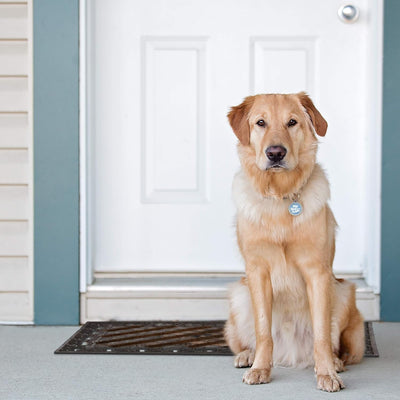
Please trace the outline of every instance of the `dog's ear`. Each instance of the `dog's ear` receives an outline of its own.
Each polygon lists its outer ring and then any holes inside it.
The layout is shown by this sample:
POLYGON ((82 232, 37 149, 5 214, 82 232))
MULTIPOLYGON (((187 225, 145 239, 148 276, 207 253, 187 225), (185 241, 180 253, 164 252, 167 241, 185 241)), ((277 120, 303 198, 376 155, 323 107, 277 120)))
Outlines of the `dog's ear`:
POLYGON ((320 136, 325 136, 327 129, 328 125, 326 121, 319 112, 314 105, 310 97, 304 92, 297 93, 297 95, 302 105, 306 110, 311 119, 313 125, 317 134, 320 136))
POLYGON ((254 96, 250 96, 245 98, 243 102, 240 105, 232 107, 228 115, 229 122, 235 134, 239 140, 242 145, 249 145, 250 141, 250 128, 248 120, 248 114, 253 104, 254 100, 254 96))

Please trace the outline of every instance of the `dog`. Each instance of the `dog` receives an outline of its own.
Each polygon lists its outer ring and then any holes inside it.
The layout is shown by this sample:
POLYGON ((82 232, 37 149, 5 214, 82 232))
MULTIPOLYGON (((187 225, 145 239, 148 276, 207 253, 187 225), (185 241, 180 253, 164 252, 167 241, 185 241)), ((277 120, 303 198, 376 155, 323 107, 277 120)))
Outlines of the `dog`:
POLYGON ((230 310, 224 331, 226 341, 235 355, 235 367, 250 367, 243 376, 243 381, 248 384, 269 383, 272 365, 290 367, 306 367, 314 365, 318 389, 330 392, 338 391, 345 387, 338 373, 345 370, 345 365, 358 363, 364 355, 364 332, 363 319, 356 305, 354 283, 341 279, 336 279, 332 271, 335 248, 336 221, 328 203, 330 195, 329 183, 323 170, 316 160, 318 136, 325 136, 328 124, 305 92, 294 94, 264 94, 246 97, 240 105, 231 108, 227 118, 238 140, 238 152, 241 168, 233 180, 233 199, 237 208, 236 225, 238 246, 245 262, 246 276, 231 286, 229 293, 230 310))

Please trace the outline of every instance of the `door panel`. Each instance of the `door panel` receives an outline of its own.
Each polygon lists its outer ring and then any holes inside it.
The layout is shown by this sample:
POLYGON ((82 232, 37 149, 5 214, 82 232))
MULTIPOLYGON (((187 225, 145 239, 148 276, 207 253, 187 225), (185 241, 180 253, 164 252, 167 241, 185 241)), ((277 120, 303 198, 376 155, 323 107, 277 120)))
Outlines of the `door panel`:
POLYGON ((90 123, 89 136, 89 179, 92 186, 90 205, 92 226, 91 251, 94 271, 241 271, 244 267, 235 243, 234 208, 231 199, 231 181, 239 166, 235 148, 236 140, 225 117, 230 106, 238 104, 245 96, 255 93, 308 91, 329 124, 327 136, 321 140, 319 159, 329 176, 332 189, 332 207, 340 226, 335 263, 336 271, 359 272, 363 270, 367 252, 365 234, 368 205, 367 187, 368 143, 374 101, 368 83, 373 71, 365 66, 373 62, 368 44, 375 33, 370 21, 370 1, 364 0, 355 2, 360 11, 360 18, 355 24, 346 24, 339 20, 337 13, 341 1, 252 0, 245 2, 223 0, 217 1, 179 0, 119 1, 104 0, 88 2, 90 55, 88 62, 90 123))

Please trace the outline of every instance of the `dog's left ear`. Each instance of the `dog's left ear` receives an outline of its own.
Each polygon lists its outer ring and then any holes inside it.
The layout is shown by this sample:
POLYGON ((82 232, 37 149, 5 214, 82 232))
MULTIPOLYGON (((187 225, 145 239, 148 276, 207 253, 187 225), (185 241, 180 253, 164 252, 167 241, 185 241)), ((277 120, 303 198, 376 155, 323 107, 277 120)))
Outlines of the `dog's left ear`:
POLYGON ((246 146, 250 144, 250 128, 248 120, 248 114, 254 102, 254 96, 250 96, 245 98, 243 102, 240 105, 232 107, 228 115, 228 119, 231 126, 235 134, 239 140, 241 144, 246 146))
POLYGON ((326 121, 319 112, 314 105, 310 97, 304 92, 297 93, 297 95, 301 103, 306 110, 310 117, 316 132, 319 136, 325 136, 327 129, 328 125, 326 121))

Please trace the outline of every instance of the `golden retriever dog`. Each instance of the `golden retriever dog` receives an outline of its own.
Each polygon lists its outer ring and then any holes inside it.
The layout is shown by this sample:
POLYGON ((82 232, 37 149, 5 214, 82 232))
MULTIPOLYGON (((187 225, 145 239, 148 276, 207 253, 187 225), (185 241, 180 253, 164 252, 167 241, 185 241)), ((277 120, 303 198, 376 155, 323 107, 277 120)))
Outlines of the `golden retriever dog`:
POLYGON ((360 362, 364 352, 364 330, 362 317, 355 304, 355 285, 343 279, 336 279, 332 271, 335 248, 336 221, 328 204, 330 193, 328 181, 322 168, 316 163, 317 135, 324 136, 327 130, 327 123, 308 96, 304 92, 296 94, 265 94, 247 97, 242 104, 231 108, 228 117, 231 127, 239 140, 238 151, 242 169, 235 176, 233 184, 233 196, 237 209, 237 241, 245 263, 246 277, 230 287, 230 315, 225 327, 225 339, 234 353, 236 367, 250 367, 243 376, 243 381, 248 384, 269 383, 272 366, 303 367, 314 365, 318 388, 331 393, 345 387, 338 373, 345 369, 344 365, 360 362))

